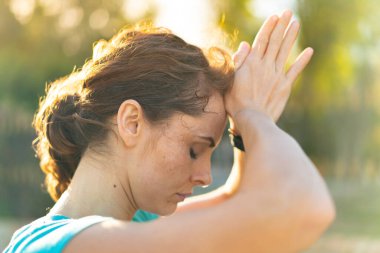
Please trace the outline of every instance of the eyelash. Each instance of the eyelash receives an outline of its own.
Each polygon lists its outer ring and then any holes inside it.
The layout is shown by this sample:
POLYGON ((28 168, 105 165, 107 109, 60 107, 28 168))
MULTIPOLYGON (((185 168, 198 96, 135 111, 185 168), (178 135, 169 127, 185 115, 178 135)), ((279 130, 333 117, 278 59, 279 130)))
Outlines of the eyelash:
POLYGON ((197 157, 197 156, 194 151, 193 148, 190 148, 189 154, 190 154, 191 159, 195 160, 197 157))

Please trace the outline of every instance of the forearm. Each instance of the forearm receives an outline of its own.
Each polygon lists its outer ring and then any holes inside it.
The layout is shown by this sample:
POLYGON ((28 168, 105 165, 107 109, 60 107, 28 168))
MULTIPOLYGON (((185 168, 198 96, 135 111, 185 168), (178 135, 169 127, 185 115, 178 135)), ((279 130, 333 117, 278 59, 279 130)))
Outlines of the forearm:
POLYGON ((245 152, 242 151, 234 147, 233 151, 234 155, 234 159, 232 168, 229 176, 226 182, 222 187, 224 192, 229 196, 233 196, 238 190, 243 176, 244 170, 245 156, 245 152))
POLYGON ((314 165, 306 155, 296 141, 289 135, 276 126, 274 122, 267 116, 261 113, 252 110, 248 110, 239 114, 236 120, 243 139, 246 151, 246 158, 243 166, 245 167, 244 176, 241 182, 242 189, 256 188, 259 182, 262 187, 266 185, 271 188, 275 182, 277 191, 281 185, 287 189, 303 187, 307 189, 313 187, 319 187, 322 189, 326 189, 323 181, 314 165), (312 181, 313 185, 309 185, 312 181))
POLYGON ((266 224, 272 228, 267 231, 280 236, 286 229, 287 233, 281 237, 298 246, 307 246, 315 240, 331 222, 334 216, 334 207, 324 182, 313 164, 307 157, 294 139, 277 127, 269 117, 254 111, 240 112, 235 121, 243 138, 246 152, 246 158, 244 162, 244 175, 241 181, 239 189, 235 197, 231 199, 231 205, 242 207, 237 214, 247 217, 247 223, 252 222, 252 227, 261 224, 266 224))
POLYGON ((192 197, 186 200, 178 206, 176 211, 175 214, 181 213, 185 211, 190 211, 204 208, 208 208, 219 204, 223 202, 229 198, 229 194, 225 191, 223 187, 219 187, 219 188, 210 192, 192 197))

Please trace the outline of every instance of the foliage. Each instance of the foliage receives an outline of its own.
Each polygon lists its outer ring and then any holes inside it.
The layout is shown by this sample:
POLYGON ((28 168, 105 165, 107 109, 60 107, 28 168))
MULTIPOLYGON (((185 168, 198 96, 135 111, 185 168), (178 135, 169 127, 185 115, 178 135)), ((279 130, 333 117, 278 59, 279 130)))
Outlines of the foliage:
MULTIPOLYGON (((71 72, 74 66, 81 67, 87 58, 91 57, 93 42, 102 38, 108 39, 121 28, 131 22, 125 18, 123 10, 125 1, 120 0, 104 1, 100 0, 62 1, 10 1, 0 1, 0 67, 0 216, 35 217, 46 214, 44 208, 51 206, 52 202, 42 186, 43 174, 39 169, 38 162, 34 157, 31 145, 34 135, 31 125, 32 116, 38 105, 39 97, 44 95, 45 84, 71 72), (25 6, 12 6, 17 2, 28 3, 32 9, 27 16, 23 11, 25 6)), ((153 15, 154 10, 146 12, 146 19, 153 15)))
POLYGON ((353 176, 364 175, 365 171, 361 169, 373 162, 378 164, 379 160, 378 155, 368 150, 379 150, 378 140, 373 140, 373 133, 378 128, 379 108, 374 101, 379 99, 372 95, 379 85, 376 71, 379 67, 379 62, 371 60, 371 55, 378 53, 379 49, 374 40, 379 33, 379 26, 373 21, 380 4, 373 0, 362 1, 358 0, 345 1, 341 0, 330 1, 326 0, 298 0, 298 13, 302 23, 301 37, 299 43, 301 47, 312 46, 315 50, 315 54, 310 65, 305 71, 290 103, 287 117, 296 116, 298 123, 293 122, 290 130, 304 145, 310 154, 320 160, 327 161, 330 166, 334 165, 334 171, 330 171, 339 176, 353 176))

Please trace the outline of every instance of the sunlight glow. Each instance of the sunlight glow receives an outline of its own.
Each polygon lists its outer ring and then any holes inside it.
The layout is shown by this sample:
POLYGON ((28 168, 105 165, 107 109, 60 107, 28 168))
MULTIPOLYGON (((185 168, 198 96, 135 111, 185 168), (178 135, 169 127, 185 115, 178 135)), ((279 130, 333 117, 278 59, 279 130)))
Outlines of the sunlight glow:
POLYGON ((167 0, 155 0, 157 5, 158 11, 155 23, 158 26, 163 26, 168 28, 188 42, 201 46, 206 46, 210 44, 210 38, 217 28, 216 27, 216 16, 210 3, 210 1, 200 0, 179 0, 175 1, 167 0))
POLYGON ((129 0, 125 0, 124 3, 123 7, 123 11, 124 15, 127 19, 136 20, 144 16, 144 15, 151 7, 152 1, 150 0, 141 0, 137 1, 129 0))
POLYGON ((49 16, 53 16, 59 14, 60 11, 69 6, 70 2, 68 1, 47 0, 39 0, 39 4, 43 7, 44 15, 49 16))
POLYGON ((90 27, 95 30, 104 28, 107 24, 109 20, 109 12, 105 9, 104 9, 101 8, 96 10, 90 15, 89 22, 90 27))
POLYGON ((285 9, 289 9, 293 11, 294 13, 296 10, 296 0, 253 0, 250 5, 253 12, 257 17, 261 18, 265 18, 273 14, 281 14, 285 9))
POLYGON ((9 6, 11 11, 14 15, 17 20, 22 24, 24 24, 28 23, 31 18, 34 11, 36 5, 36 1, 34 0, 12 0, 9 2, 9 6))
POLYGON ((83 17, 83 9, 80 7, 70 7, 72 8, 65 9, 60 16, 58 21, 60 28, 67 29, 73 28, 79 25, 83 17))

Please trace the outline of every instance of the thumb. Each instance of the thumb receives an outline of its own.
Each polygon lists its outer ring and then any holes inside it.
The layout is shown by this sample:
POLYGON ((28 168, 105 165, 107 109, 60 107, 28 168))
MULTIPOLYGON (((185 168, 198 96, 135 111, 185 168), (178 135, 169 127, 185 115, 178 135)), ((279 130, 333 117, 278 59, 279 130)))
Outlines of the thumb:
POLYGON ((244 62, 250 51, 250 45, 248 42, 244 41, 242 41, 239 46, 237 51, 234 53, 232 57, 234 62, 235 70, 239 69, 243 62, 244 62))

